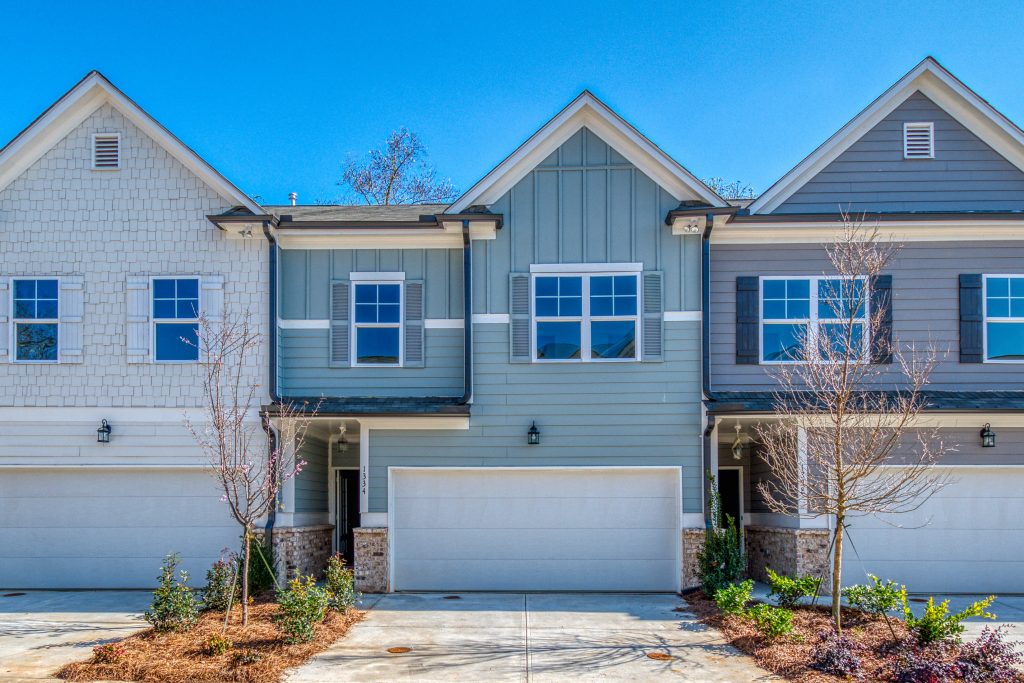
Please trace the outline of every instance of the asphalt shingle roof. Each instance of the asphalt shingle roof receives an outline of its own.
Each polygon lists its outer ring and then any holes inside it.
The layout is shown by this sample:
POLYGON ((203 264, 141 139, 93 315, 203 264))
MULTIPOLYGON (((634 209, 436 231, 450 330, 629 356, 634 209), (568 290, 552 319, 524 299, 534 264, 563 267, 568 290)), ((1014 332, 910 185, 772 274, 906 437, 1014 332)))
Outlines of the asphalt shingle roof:
MULTIPOLYGON (((460 397, 356 397, 334 398, 296 397, 283 397, 282 402, 289 403, 298 408, 304 407, 309 411, 316 409, 318 416, 331 416, 340 415, 347 416, 388 415, 392 416, 414 415, 468 416, 471 408, 462 402, 460 397)), ((265 408, 273 415, 275 407, 269 406, 265 408)))
POLYGON ((397 221, 419 221, 421 216, 431 216, 442 212, 449 206, 445 204, 417 204, 413 205, 283 205, 263 206, 265 210, 283 220, 304 221, 380 221, 384 222, 397 221))
MULTIPOLYGON (((925 391, 921 392, 925 400, 925 411, 984 411, 995 412, 1024 411, 1024 391, 991 390, 993 391, 925 391)), ((709 404, 709 411, 715 413, 764 413, 773 411, 777 395, 770 391, 746 392, 720 391, 712 393, 709 404)), ((898 391, 883 391, 883 395, 893 397, 898 395, 898 391)))

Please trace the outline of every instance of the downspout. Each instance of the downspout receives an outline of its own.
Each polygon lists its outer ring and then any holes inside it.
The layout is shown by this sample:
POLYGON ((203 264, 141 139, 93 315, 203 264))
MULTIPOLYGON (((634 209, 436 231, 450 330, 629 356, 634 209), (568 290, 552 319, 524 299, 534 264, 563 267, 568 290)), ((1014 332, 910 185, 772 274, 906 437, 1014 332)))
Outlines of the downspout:
POLYGON ((472 352, 473 330, 472 317, 473 313, 472 284, 472 249, 470 235, 470 220, 462 220, 463 251, 463 281, 464 313, 464 393, 460 400, 460 404, 465 405, 471 403, 473 399, 473 371, 472 352))
MULTIPOLYGON (((710 376, 710 238, 714 223, 714 214, 708 212, 702 237, 701 270, 701 300, 702 360, 701 371, 703 400, 706 409, 711 399, 710 376)), ((709 414, 702 439, 703 463, 702 481, 703 485, 705 525, 708 530, 714 525, 711 516, 711 483, 707 474, 712 471, 712 451, 710 438, 715 426, 715 417, 709 414)))
MULTIPOLYGON (((269 375, 269 395, 272 403, 280 400, 277 394, 277 313, 276 307, 277 291, 277 247, 276 240, 271 232, 269 222, 263 222, 263 228, 264 234, 268 242, 269 296, 268 318, 269 322, 268 349, 269 375)), ((280 500, 278 492, 278 500, 268 513, 265 528, 265 542, 269 547, 273 548, 273 531, 276 520, 276 513, 280 500)), ((263 426, 268 436, 268 464, 278 446, 278 437, 268 419, 263 418, 263 426)))

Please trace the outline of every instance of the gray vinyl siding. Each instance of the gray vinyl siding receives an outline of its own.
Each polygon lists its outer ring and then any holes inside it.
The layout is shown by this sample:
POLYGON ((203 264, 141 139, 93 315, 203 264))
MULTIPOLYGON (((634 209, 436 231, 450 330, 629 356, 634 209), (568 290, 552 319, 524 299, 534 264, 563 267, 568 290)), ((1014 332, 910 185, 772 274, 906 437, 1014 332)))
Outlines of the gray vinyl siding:
POLYGON ((295 512, 300 513, 328 512, 328 444, 323 440, 307 434, 297 456, 306 462, 301 472, 295 476, 295 512))
MULTIPOLYGON (((992 429, 996 434, 996 446, 992 448, 984 448, 981 444, 980 432, 985 421, 979 417, 977 427, 948 429, 941 429, 939 438, 948 450, 939 461, 940 465, 959 466, 1017 466, 1024 465, 1024 429, 997 427, 992 429)), ((908 433, 902 441, 900 451, 911 454, 919 454, 916 433, 908 433)), ((897 452, 897 462, 901 459, 897 452)), ((955 472, 951 475, 955 478, 955 472)))
POLYGON ((924 94, 916 92, 821 171, 776 209, 773 213, 836 213, 840 207, 853 211, 903 212, 908 211, 1007 211, 1024 209, 1024 173, 977 137, 924 94), (935 159, 903 159, 903 123, 934 121, 935 159))
MULTIPOLYGON (((892 273, 894 342, 904 348, 912 342, 920 347, 931 344, 942 354, 932 375, 929 390, 952 390, 1019 389, 1024 381, 1024 364, 960 364, 959 359, 959 308, 958 275, 962 273, 1024 273, 1024 249, 1019 242, 966 242, 910 242, 903 246, 886 272, 892 273)), ((713 390, 752 391, 769 389, 777 385, 768 370, 773 366, 735 364, 736 276, 819 275, 831 271, 821 245, 785 244, 730 245, 716 244, 711 249, 711 382, 713 390)), ((892 364, 883 383, 893 387, 898 379, 898 365, 892 364)), ((970 227, 964 227, 965 240, 969 239, 970 227)))

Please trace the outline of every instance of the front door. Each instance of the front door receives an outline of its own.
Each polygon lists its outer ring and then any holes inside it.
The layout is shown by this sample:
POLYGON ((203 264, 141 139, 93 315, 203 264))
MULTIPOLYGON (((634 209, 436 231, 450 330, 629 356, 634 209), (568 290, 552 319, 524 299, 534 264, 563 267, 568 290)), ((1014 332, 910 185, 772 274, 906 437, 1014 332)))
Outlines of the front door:
POLYGON ((727 469, 719 468, 718 483, 723 525, 725 524, 725 516, 729 515, 735 522, 738 530, 743 527, 742 513, 741 490, 740 482, 741 478, 739 468, 727 469))
POLYGON ((347 565, 352 567, 354 560, 354 529, 360 525, 359 504, 358 470, 335 470, 335 508, 336 512, 335 529, 335 548, 344 558, 347 565))

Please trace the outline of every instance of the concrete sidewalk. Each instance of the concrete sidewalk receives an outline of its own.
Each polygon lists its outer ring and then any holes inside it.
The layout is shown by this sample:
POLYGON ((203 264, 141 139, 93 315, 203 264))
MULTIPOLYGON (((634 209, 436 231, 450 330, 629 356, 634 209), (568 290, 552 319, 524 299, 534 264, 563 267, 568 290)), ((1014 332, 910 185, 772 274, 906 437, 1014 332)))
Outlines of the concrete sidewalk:
POLYGON ((285 677, 291 683, 331 680, 362 681, 543 681, 578 680, 629 681, 682 680, 697 682, 777 680, 722 640, 718 633, 702 625, 682 607, 684 603, 676 595, 624 594, 468 594, 451 599, 439 594, 390 594, 375 598, 367 617, 339 642, 285 677), (411 648, 407 653, 393 654, 386 650, 395 647, 411 648), (649 654, 670 657, 664 660, 649 658, 649 654))

